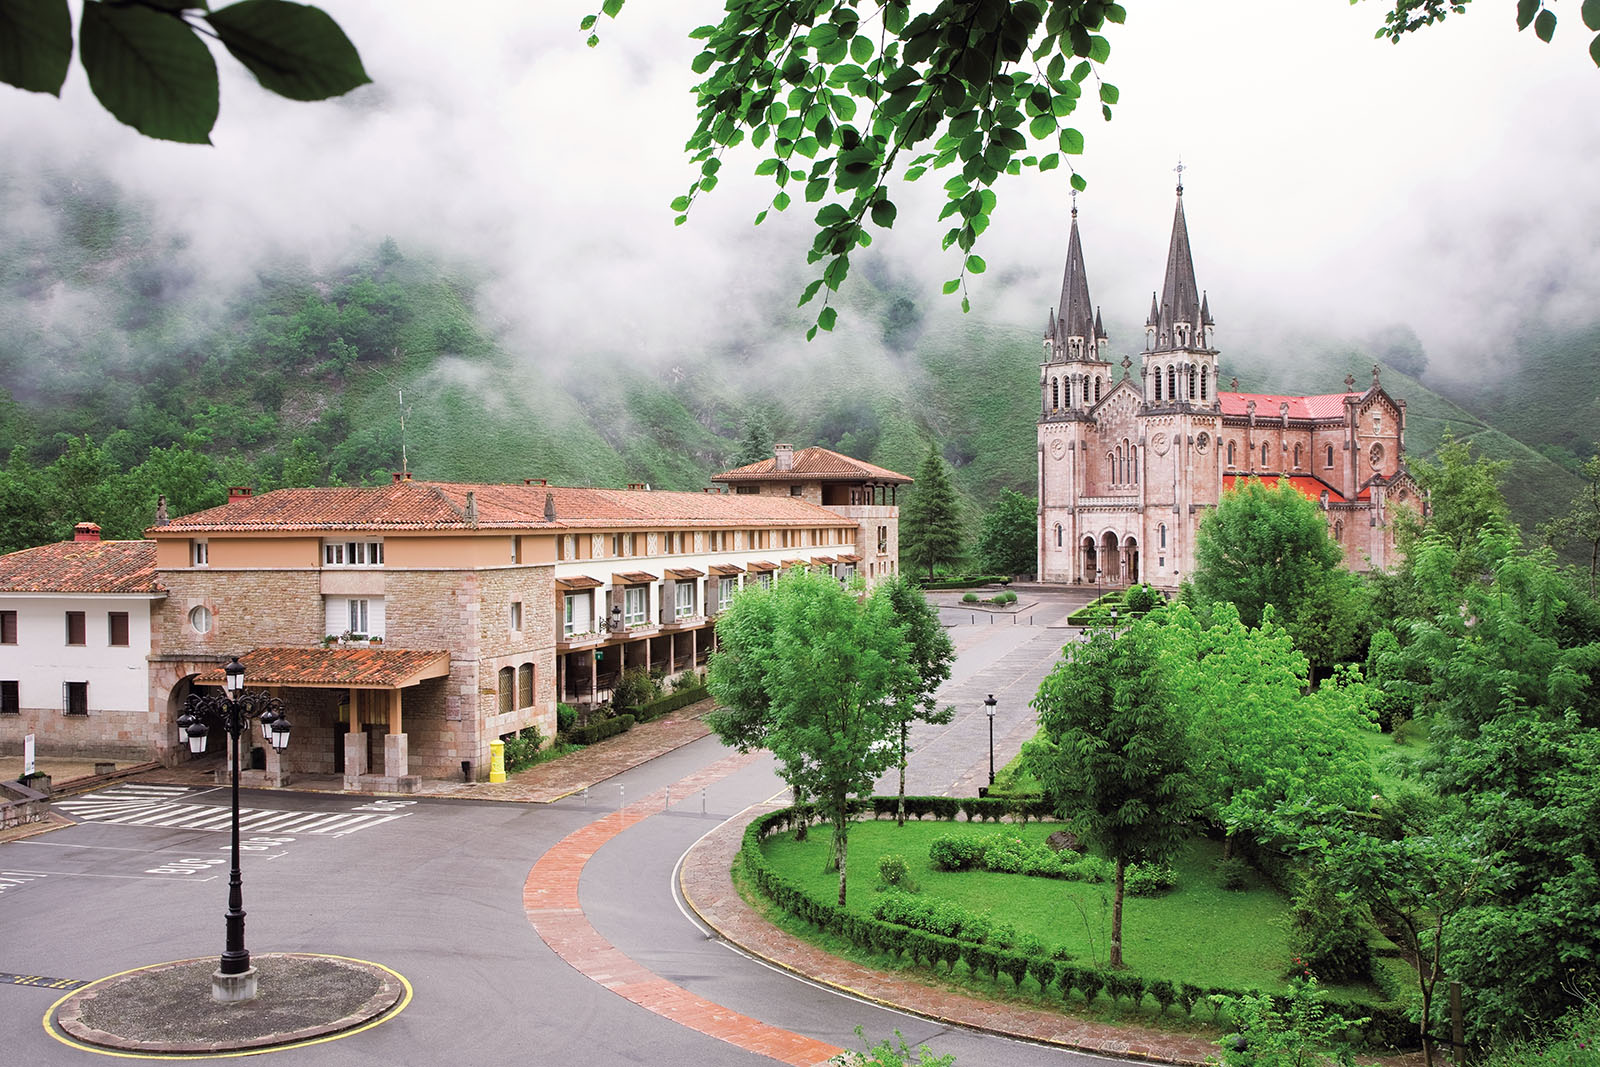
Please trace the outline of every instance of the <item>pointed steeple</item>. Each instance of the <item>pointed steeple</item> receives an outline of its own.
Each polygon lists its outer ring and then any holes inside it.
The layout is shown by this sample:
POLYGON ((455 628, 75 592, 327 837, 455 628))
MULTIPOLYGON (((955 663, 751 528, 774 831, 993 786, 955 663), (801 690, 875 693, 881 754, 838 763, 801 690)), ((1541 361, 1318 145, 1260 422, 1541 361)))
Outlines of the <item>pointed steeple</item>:
POLYGON ((1092 346, 1095 338, 1093 306, 1090 302, 1084 261, 1077 220, 1077 208, 1073 206, 1068 252, 1059 305, 1058 334, 1061 340, 1074 337, 1082 338, 1085 348, 1092 346))
POLYGON ((1150 311, 1147 318, 1146 326, 1151 327, 1158 325, 1160 316, 1159 306, 1156 293, 1152 290, 1152 301, 1150 311))
POLYGON ((1048 340, 1053 339, 1057 331, 1057 326, 1054 309, 1053 307, 1049 313, 1047 320, 1047 325, 1044 336, 1048 340))
POLYGON ((1212 318, 1209 310, 1208 293, 1202 291, 1202 300, 1200 314, 1201 320, 1201 324, 1205 326, 1211 326, 1215 324, 1212 318))
POLYGON ((1180 182, 1177 191, 1177 200, 1157 323, 1161 335, 1169 344, 1175 341, 1172 331, 1174 323, 1190 323, 1201 313, 1201 297, 1196 284, 1182 198, 1183 190, 1180 182))

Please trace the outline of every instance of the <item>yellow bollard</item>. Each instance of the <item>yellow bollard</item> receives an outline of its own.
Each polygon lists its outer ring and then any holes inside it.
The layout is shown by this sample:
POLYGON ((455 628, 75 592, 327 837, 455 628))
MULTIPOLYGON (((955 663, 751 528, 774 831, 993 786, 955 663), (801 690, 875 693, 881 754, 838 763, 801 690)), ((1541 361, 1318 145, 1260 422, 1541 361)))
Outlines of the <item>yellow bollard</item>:
POLYGON ((504 742, 498 739, 490 742, 491 752, 491 764, 489 778, 490 783, 503 783, 507 781, 504 752, 504 742))

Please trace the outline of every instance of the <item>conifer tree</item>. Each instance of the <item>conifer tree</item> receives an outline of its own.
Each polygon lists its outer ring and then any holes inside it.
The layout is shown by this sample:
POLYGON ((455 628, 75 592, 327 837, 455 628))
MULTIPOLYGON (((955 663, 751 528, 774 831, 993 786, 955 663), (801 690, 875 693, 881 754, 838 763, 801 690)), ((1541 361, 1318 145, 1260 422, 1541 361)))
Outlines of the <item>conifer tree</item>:
POLYGON ((927 456, 919 468, 911 498, 902 511, 900 524, 902 561, 913 574, 924 572, 931 579, 936 566, 955 564, 963 558, 962 535, 958 504, 944 463, 935 445, 930 444, 927 456))
POLYGON ((740 428, 740 442, 733 463, 734 467, 746 466, 771 457, 774 451, 774 440, 773 433, 765 416, 760 410, 754 410, 742 420, 740 428))

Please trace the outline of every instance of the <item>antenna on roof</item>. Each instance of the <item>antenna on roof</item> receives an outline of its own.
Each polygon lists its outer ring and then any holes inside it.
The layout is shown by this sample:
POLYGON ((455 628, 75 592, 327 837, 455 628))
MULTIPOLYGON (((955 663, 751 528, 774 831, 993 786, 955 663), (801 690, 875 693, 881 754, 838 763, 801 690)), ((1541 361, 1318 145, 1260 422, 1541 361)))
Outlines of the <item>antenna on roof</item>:
MULTIPOLYGON (((393 377, 381 369, 373 366, 372 370, 380 376, 392 387, 396 388, 397 394, 400 428, 400 440, 402 453, 401 478, 396 481, 409 480, 410 476, 406 440, 406 420, 410 410, 404 403, 403 385, 393 377)), ((391 349, 391 358, 398 360, 402 350, 398 346, 391 349)))

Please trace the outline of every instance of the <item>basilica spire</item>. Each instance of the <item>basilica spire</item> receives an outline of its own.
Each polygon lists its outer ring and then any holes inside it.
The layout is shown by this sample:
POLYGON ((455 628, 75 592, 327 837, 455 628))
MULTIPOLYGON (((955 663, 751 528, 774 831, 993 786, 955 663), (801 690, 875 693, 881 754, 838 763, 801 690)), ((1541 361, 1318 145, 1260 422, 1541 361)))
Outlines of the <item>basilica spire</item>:
POLYGON ((1177 199, 1157 322, 1158 332, 1163 339, 1171 343, 1174 325, 1191 323, 1198 317, 1209 318, 1209 307, 1202 314, 1202 299, 1196 283, 1183 203, 1183 188, 1181 182, 1177 185, 1177 199))
POLYGON ((1090 301, 1077 218, 1077 208, 1073 206, 1068 252, 1059 304, 1059 327, 1063 338, 1077 337, 1089 341, 1094 338, 1093 320, 1094 310, 1090 301))

